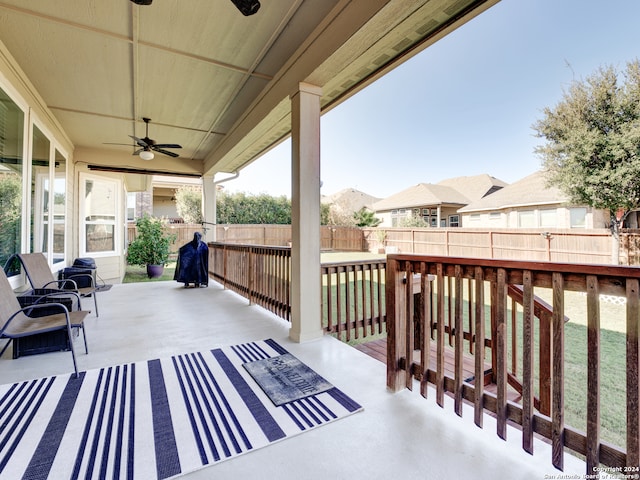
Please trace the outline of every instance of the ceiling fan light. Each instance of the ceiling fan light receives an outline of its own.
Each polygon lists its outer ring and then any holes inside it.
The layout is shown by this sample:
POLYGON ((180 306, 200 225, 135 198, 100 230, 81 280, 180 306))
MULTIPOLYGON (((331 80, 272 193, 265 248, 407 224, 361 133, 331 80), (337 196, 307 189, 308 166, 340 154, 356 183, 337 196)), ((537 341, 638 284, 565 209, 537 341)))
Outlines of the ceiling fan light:
POLYGON ((154 158, 154 154, 152 151, 146 150, 142 150, 139 154, 140 158, 143 160, 148 161, 153 159, 154 158))

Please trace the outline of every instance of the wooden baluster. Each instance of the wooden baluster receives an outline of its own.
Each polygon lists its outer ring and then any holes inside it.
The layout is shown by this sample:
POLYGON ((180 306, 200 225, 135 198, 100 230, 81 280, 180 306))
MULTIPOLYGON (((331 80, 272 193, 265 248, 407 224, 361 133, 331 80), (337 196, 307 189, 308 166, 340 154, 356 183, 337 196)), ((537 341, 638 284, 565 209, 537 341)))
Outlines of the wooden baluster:
POLYGON ((461 265, 455 265, 455 310, 454 314, 455 330, 455 352, 454 377, 455 381, 454 402, 454 408, 457 415, 462 417, 463 399, 463 342, 464 338, 463 325, 463 293, 462 270, 461 265))
POLYGON ((332 285, 333 281, 333 272, 336 270, 332 268, 327 268, 327 288, 326 292, 327 304, 327 315, 326 313, 327 321, 327 329, 330 333, 333 328, 333 291, 332 293, 333 287, 332 285))
POLYGON ((342 273, 343 267, 336 267, 336 290, 337 312, 337 321, 336 325, 337 329, 337 338, 342 341, 342 332, 344 327, 343 322, 344 317, 343 310, 343 290, 342 273))
POLYGON ((360 270, 361 266, 355 265, 353 271, 353 296, 354 302, 353 325, 354 335, 355 339, 359 339, 359 329, 358 324, 359 316, 359 302, 358 293, 359 287, 358 274, 360 270))
POLYGON ((639 379, 640 363, 640 318, 639 281, 635 279, 627 279, 626 286, 627 308, 627 339, 626 343, 627 367, 627 467, 637 467, 640 463, 640 383, 639 379))
POLYGON ((447 276, 447 312, 448 340, 449 346, 453 346, 454 322, 453 311, 454 313, 453 300, 453 296, 452 277, 447 276))
POLYGON ((496 362, 494 366, 496 379, 497 391, 497 403, 496 407, 497 425, 497 434, 501 439, 506 439, 507 417, 507 360, 506 337, 507 297, 506 271, 500 267, 497 271, 496 294, 496 303, 495 307, 496 317, 496 336, 493 342, 493 349, 495 350, 496 362))
POLYGON ((517 304, 515 300, 511 298, 511 373, 515 376, 517 376, 518 355, 517 334, 516 336, 517 328, 517 304))
POLYGON ((406 359, 405 370, 405 387, 412 391, 413 379, 413 373, 412 368, 413 362, 414 340, 414 306, 412 262, 406 261, 404 271, 406 280, 404 284, 405 306, 405 311, 406 321, 405 332, 406 338, 405 342, 406 348, 405 355, 406 359))
POLYGON ((474 325, 475 321, 474 314, 474 294, 473 279, 469 278, 467 281, 468 303, 468 318, 469 340, 469 351, 472 355, 474 352, 474 325))
POLYGON ((597 474, 596 468, 599 464, 600 430, 600 404, 599 397, 600 375, 600 320, 599 297, 599 286, 597 277, 590 275, 586 277, 587 299, 587 397, 587 451, 586 458, 588 474, 597 474))
POLYGON ((553 272, 552 277, 553 299, 552 351, 552 370, 553 374, 552 383, 552 463, 558 469, 563 470, 564 458, 563 459, 564 447, 564 280, 561 273, 553 272))
POLYGON ((352 292, 350 280, 350 274, 353 266, 349 265, 345 267, 345 273, 344 271, 345 279, 345 324, 346 340, 347 342, 351 340, 352 322, 352 315, 351 311, 352 307, 352 292))
MULTIPOLYGON (((531 271, 523 271, 523 278, 523 374, 522 397, 523 419, 522 427, 523 433, 522 445, 524 450, 532 455, 534 450, 533 441, 533 433, 534 397, 533 386, 534 374, 533 370, 534 358, 534 296, 532 282, 533 276, 531 271)), ((515 330, 512 335, 515 337, 515 330)))
POLYGON ((484 384, 485 336, 485 317, 484 294, 484 272, 482 267, 475 267, 475 365, 475 376, 474 389, 475 393, 474 406, 474 421, 476 425, 482 428, 483 424, 484 394, 484 384))
POLYGON ((420 308, 421 312, 420 319, 420 329, 421 337, 420 342, 421 354, 422 376, 420 387, 421 395, 427 399, 428 383, 428 373, 430 366, 430 351, 431 329, 430 327, 432 310, 431 301, 431 282, 430 282, 426 263, 421 262, 420 266, 421 276, 421 285, 420 308))
POLYGON ((386 313, 384 310, 384 305, 382 305, 387 303, 383 301, 383 287, 384 283, 382 281, 382 270, 378 267, 377 274, 377 281, 378 299, 378 333, 383 333, 383 325, 386 331, 386 325, 382 324, 387 322, 382 320, 386 317, 386 313))
POLYGON ((436 329, 437 355, 436 384, 436 402, 440 407, 444 407, 444 358, 445 310, 444 273, 442 264, 438 264, 436 268, 437 276, 437 306, 436 329))

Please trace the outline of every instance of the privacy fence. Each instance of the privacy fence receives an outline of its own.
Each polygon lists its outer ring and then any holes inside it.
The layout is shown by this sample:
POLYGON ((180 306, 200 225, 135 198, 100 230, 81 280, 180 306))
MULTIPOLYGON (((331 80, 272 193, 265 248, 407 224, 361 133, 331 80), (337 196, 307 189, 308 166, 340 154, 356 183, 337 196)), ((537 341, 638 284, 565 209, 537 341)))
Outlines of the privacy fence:
MULTIPOLYGON (((499 259, 599 264, 611 264, 612 240, 609 229, 584 230, 572 229, 541 230, 537 229, 506 229, 492 230, 457 228, 366 228, 331 226, 321 226, 321 248, 326 251, 363 251, 395 253, 413 253, 418 254, 499 259)), ((181 245, 191 240, 195 231, 205 232, 208 228, 216 228, 217 241, 221 243, 272 246, 291 246, 291 225, 217 225, 213 227, 190 224, 171 224, 166 227, 177 236, 173 248, 174 254, 181 245)), ((620 265, 640 265, 640 230, 628 230, 621 233, 620 246, 620 265)), ((136 233, 135 224, 128 224, 128 241, 134 240, 136 233)))

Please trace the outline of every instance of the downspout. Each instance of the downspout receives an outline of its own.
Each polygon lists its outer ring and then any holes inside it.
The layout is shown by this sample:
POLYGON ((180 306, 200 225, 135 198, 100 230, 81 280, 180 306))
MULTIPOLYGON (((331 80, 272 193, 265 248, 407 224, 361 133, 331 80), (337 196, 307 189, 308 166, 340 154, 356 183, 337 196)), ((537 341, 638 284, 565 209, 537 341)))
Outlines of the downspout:
POLYGON ((217 234, 216 230, 217 222, 217 186, 222 183, 235 179, 239 177, 239 171, 234 171, 232 176, 216 181, 214 176, 213 185, 212 209, 213 211, 212 218, 212 222, 202 221, 203 227, 207 224, 212 225, 213 229, 213 233, 211 237, 214 242, 217 240, 217 234))

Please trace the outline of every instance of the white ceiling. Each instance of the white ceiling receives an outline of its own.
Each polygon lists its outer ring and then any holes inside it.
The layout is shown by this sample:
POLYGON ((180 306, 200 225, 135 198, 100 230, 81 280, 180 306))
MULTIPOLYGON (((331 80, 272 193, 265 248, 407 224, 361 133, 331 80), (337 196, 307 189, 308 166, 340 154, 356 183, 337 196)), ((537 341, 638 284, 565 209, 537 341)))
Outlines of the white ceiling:
POLYGON ((179 159, 163 158, 165 170, 179 172, 185 164, 201 173, 238 170, 290 134, 288 97, 300 82, 312 83, 323 89, 322 107, 327 110, 499 0, 262 0, 258 13, 244 17, 230 0, 154 0, 150 6, 139 6, 126 0, 0 0, 0 38, 74 144, 76 162, 84 151, 106 151, 121 158, 121 165, 139 166, 139 158, 132 156, 133 147, 105 143, 130 143, 128 135, 145 136, 143 117, 152 118, 148 135, 159 143, 177 143, 183 146, 179 159))

